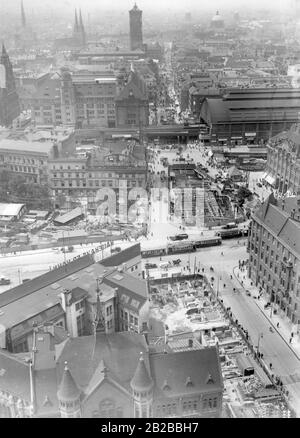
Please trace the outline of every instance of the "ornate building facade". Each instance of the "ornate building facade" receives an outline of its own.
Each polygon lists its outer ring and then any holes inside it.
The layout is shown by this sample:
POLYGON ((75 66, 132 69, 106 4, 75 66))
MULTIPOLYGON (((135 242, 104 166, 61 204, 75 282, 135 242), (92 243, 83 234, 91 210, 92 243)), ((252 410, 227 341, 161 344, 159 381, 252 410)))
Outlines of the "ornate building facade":
POLYGON ((268 155, 266 169, 265 180, 282 194, 284 194, 288 192, 296 194, 300 194, 300 125, 293 125, 289 131, 285 131, 271 139, 267 145, 268 151, 268 155))
POLYGON ((248 242, 249 262, 248 271, 248 275, 266 296, 271 305, 272 312, 276 312, 292 324, 295 325, 295 331, 299 332, 300 326, 300 197, 287 197, 281 200, 276 200, 273 194, 253 213, 248 242))

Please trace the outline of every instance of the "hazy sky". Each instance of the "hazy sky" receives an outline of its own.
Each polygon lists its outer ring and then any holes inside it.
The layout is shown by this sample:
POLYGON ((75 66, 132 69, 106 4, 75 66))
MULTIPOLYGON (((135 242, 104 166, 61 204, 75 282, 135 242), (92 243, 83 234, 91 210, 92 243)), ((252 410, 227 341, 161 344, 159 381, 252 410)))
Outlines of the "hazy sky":
MULTIPOLYGON (((223 10, 234 9, 240 9, 244 7, 251 9, 260 8, 258 9, 267 8, 281 9, 283 10, 290 6, 295 0, 211 0, 208 2, 201 0, 138 0, 137 4, 141 9, 148 10, 158 10, 168 8, 175 9, 198 10, 213 11, 217 9, 223 10)), ((77 7, 84 9, 114 9, 127 10, 132 8, 134 0, 23 0, 25 8, 29 10, 34 9, 37 11, 47 8, 60 10, 59 8, 65 9, 77 7)), ((5 11, 9 9, 9 11, 20 8, 20 0, 0 0, 0 8, 5 11)))

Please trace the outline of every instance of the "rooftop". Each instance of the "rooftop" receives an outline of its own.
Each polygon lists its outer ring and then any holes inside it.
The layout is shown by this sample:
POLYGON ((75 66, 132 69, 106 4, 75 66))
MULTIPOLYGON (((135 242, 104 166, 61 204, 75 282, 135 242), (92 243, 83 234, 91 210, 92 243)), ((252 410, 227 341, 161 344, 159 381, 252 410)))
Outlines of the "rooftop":
POLYGON ((24 204, 5 203, 0 203, 0 217, 3 216, 17 216, 22 208, 26 205, 24 204))
POLYGON ((285 246, 289 248, 293 252, 300 258, 300 219, 295 219, 300 215, 299 210, 299 198, 295 197, 290 197, 280 201, 275 199, 273 195, 270 195, 263 205, 254 213, 254 218, 257 218, 262 221, 266 228, 271 230, 276 235, 278 239, 282 240, 285 246), (295 208, 295 217, 290 216, 295 208))
POLYGON ((52 150, 53 146, 53 142, 45 143, 47 142, 35 142, 20 140, 2 139, 0 142, 0 151, 5 150, 23 152, 28 152, 36 154, 40 156, 46 156, 50 154, 52 150))
POLYGON ((155 377, 155 392, 158 397, 171 397, 186 394, 193 394, 196 392, 207 392, 213 390, 221 390, 223 386, 221 370, 218 355, 217 347, 211 347, 200 350, 194 350, 171 353, 159 353, 150 355, 150 363, 151 375, 155 377))

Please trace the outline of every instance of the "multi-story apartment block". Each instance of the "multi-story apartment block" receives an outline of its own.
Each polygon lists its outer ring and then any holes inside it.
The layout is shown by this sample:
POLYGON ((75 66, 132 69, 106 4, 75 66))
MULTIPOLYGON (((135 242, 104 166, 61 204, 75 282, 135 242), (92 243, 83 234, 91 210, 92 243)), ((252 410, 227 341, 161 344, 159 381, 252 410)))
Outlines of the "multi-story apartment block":
POLYGON ((53 143, 49 143, 31 142, 18 140, 4 139, 0 141, 0 169, 6 169, 9 173, 25 177, 27 181, 38 183, 45 183, 47 180, 47 161, 49 157, 53 157, 53 143))
POLYGON ((98 208, 103 200, 102 196, 98 196, 102 189, 113 189, 116 195, 117 209, 116 214, 118 211, 120 190, 124 190, 125 186, 128 191, 134 188, 146 188, 147 180, 147 167, 145 159, 145 152, 142 147, 134 146, 131 152, 127 155, 120 153, 116 154, 110 153, 105 154, 97 153, 93 156, 82 158, 70 157, 53 159, 48 161, 49 183, 53 197, 57 201, 59 197, 65 207, 72 208, 74 207, 85 198, 88 210, 94 213, 97 213, 98 208), (142 149, 141 157, 136 159, 135 150, 142 149))
POLYGON ((253 213, 248 242, 249 260, 248 274, 255 284, 267 295, 268 299, 272 304, 273 310, 285 317, 293 324, 297 325, 297 332, 300 327, 300 201, 299 197, 290 197, 279 201, 272 195, 253 213))
POLYGON ((12 174, 24 176, 28 181, 39 183, 46 183, 48 179, 48 172, 47 161, 57 156, 62 156, 74 152, 75 148, 75 135, 72 129, 61 130, 58 129, 51 132, 36 132, 23 136, 22 139, 4 138, 0 140, 0 169, 4 169, 12 174))
POLYGON ((281 133, 271 139, 267 144, 268 152, 266 171, 264 178, 266 181, 281 193, 284 194, 289 191, 291 193, 300 194, 300 125, 293 125, 289 131, 281 133))
POLYGON ((73 75, 72 81, 76 104, 76 115, 77 125, 80 127, 115 127, 115 99, 117 92, 117 78, 112 75, 99 76, 99 74, 87 74, 79 73, 73 75))

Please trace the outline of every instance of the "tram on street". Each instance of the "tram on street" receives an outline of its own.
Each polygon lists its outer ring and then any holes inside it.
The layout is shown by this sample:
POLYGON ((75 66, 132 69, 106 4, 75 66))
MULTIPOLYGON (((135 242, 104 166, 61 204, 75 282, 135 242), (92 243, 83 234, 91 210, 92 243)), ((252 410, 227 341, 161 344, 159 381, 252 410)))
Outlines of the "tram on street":
POLYGON ((154 247, 147 246, 147 243, 142 242, 141 253, 142 258, 162 256, 173 254, 193 252, 197 251, 197 249, 201 248, 214 246, 221 245, 222 241, 221 236, 211 236, 213 237, 208 237, 190 238, 189 240, 181 241, 176 241, 168 243, 169 244, 158 245, 154 247))

